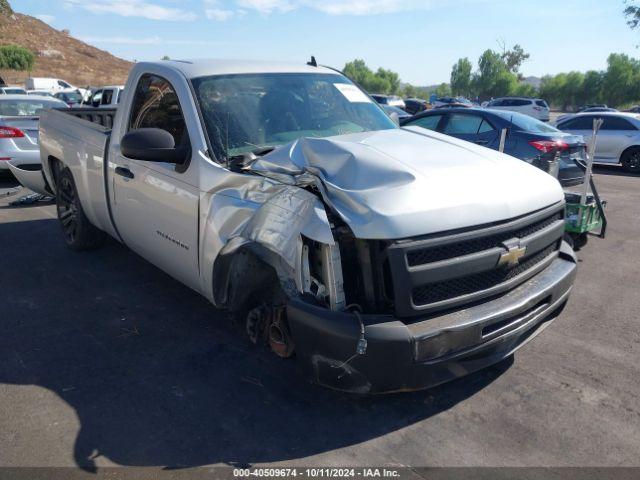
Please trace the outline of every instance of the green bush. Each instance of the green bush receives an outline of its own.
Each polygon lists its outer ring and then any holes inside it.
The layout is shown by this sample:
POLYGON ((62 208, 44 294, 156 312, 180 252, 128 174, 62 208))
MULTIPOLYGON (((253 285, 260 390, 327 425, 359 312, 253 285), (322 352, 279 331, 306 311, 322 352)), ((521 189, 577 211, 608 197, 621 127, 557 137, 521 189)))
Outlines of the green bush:
POLYGON ((33 68, 35 60, 34 54, 29 50, 23 47, 15 45, 5 45, 0 47, 0 68, 23 71, 28 70, 29 72, 33 68))

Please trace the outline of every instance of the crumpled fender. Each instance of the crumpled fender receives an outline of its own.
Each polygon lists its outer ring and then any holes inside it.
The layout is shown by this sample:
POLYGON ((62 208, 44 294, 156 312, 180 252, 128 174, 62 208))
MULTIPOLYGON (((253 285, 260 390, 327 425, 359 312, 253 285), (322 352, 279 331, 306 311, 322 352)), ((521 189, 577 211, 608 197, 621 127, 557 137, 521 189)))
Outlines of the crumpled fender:
MULTIPOLYGON (((212 187, 201 194, 200 204, 201 245, 201 279, 204 294, 216 305, 221 307, 214 294, 214 276, 220 274, 220 265, 229 266, 228 259, 242 247, 251 248, 253 252, 275 269, 282 283, 293 284, 298 291, 302 293, 301 265, 303 237, 333 246, 334 240, 324 204, 316 195, 298 186, 280 183, 276 180, 248 174, 234 174, 227 171, 222 182, 214 182, 222 176, 211 175, 212 187)), ((202 172, 202 177, 205 181, 208 173, 202 172)))

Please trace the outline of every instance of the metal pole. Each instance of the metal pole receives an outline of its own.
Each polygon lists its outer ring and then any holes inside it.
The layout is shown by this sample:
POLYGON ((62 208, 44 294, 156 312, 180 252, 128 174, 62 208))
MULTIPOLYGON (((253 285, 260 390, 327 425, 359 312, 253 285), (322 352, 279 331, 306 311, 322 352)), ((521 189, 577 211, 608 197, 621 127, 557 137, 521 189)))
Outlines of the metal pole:
POLYGON ((506 137, 508 129, 504 128, 503 130, 502 128, 499 146, 499 152, 503 153, 504 152, 506 137))
POLYGON ((585 172, 585 176, 581 198, 581 205, 586 205, 587 198, 589 190, 593 167, 597 142, 597 135, 599 130, 603 123, 603 119, 594 119, 592 136, 590 140, 587 152, 587 163, 585 172))

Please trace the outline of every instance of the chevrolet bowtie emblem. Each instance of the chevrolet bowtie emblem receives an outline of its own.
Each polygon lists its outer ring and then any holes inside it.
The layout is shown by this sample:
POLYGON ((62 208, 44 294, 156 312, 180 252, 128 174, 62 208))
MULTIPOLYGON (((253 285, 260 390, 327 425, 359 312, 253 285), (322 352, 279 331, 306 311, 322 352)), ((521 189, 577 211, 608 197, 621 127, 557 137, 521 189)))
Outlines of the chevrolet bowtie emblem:
POLYGON ((507 252, 503 253, 500 258, 498 264, 499 266, 507 264, 510 268, 518 265, 520 260, 526 253, 527 248, 518 246, 510 246, 507 252))

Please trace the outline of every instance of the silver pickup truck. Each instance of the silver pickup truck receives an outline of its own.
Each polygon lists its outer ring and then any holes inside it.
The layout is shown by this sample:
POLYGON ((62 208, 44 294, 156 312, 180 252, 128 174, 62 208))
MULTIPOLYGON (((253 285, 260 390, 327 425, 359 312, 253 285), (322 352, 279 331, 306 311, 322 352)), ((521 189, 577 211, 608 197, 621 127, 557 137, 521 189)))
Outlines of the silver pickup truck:
POLYGON ((576 271, 576 258, 564 240, 564 196, 557 181, 542 171, 500 153, 416 127, 400 129, 366 93, 333 69, 309 65, 224 61, 167 61, 134 65, 117 110, 83 109, 44 112, 40 124, 41 156, 46 187, 56 193, 58 214, 66 243, 75 251, 99 247, 108 234, 239 319, 252 342, 267 344, 279 357, 296 357, 315 382, 350 392, 384 392, 425 388, 476 371, 509 356, 557 317, 567 302, 576 271))

